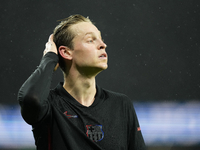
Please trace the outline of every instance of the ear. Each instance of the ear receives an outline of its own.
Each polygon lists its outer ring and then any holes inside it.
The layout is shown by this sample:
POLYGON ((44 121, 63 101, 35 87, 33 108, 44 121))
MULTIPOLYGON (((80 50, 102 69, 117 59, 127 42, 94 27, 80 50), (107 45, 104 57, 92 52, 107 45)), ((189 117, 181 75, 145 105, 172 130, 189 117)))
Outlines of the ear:
POLYGON ((65 46, 60 46, 58 50, 60 55, 65 59, 70 60, 72 60, 72 52, 70 51, 73 51, 69 48, 65 46))

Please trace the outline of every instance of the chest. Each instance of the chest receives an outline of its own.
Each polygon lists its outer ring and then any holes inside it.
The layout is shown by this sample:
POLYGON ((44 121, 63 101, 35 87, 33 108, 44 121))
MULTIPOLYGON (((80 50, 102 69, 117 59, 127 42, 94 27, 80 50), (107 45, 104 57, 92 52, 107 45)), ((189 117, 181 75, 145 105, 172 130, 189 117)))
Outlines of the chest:
POLYGON ((126 115, 123 110, 119 107, 114 108, 108 105, 100 107, 92 108, 86 108, 82 109, 77 107, 73 107, 69 105, 64 107, 60 108, 60 110, 65 117, 67 119, 75 126, 81 130, 88 138, 99 145, 103 147, 110 147, 110 149, 126 149, 126 148, 129 130, 128 127, 128 121, 126 115))

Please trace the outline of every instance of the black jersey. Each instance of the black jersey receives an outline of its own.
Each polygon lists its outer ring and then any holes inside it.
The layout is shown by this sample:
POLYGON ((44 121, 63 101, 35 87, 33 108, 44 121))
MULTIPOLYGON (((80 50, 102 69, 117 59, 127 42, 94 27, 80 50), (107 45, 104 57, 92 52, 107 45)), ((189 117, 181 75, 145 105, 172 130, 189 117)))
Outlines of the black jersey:
POLYGON ((51 52, 49 52, 43 57, 39 66, 36 70, 22 86, 19 91, 18 98, 21 108, 22 116, 27 123, 32 125, 36 146, 38 150, 144 150, 145 146, 135 111, 131 100, 125 95, 106 90, 98 86, 96 86, 97 91, 95 97, 95 99, 92 105, 88 107, 82 105, 71 96, 63 87, 63 83, 59 83, 56 89, 50 90, 50 86, 54 67, 58 61, 57 55, 51 52))

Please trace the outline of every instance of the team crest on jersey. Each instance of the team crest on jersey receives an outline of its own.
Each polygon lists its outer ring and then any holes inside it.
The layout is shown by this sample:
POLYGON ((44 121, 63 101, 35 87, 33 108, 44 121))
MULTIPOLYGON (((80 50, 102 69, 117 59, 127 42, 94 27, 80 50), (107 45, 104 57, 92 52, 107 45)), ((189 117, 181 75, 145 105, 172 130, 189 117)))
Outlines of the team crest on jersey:
POLYGON ((102 125, 86 125, 87 130, 86 134, 91 140, 96 142, 101 141, 104 137, 104 133, 102 129, 102 125))

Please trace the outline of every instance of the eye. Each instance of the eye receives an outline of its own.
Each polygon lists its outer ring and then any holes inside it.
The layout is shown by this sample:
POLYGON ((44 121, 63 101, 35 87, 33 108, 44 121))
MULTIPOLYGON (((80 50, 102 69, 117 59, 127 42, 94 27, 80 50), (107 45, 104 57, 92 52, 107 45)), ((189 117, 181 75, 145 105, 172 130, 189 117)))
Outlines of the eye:
POLYGON ((86 41, 89 43, 93 43, 95 39, 94 38, 90 38, 86 41))

